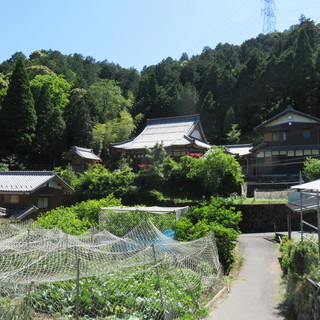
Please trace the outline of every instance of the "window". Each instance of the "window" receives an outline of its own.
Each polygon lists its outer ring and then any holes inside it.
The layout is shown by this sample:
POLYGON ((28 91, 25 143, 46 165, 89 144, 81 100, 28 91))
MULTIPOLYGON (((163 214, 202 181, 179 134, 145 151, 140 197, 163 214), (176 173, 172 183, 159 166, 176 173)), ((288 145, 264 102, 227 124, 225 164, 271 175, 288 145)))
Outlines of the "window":
POLYGON ((38 198, 38 202, 37 207, 40 209, 44 208, 48 208, 49 203, 48 198, 49 197, 44 197, 42 196, 38 198))
POLYGON ((293 150, 288 150, 287 154, 289 158, 291 156, 295 156, 295 151, 293 150))
POLYGON ((18 204, 19 202, 19 195, 4 195, 4 201, 5 203, 14 204, 18 204))
POLYGON ((284 132, 274 132, 272 135, 272 140, 275 141, 285 141, 286 139, 286 133, 284 132))
POLYGON ((296 151, 296 156, 303 156, 303 150, 296 150, 295 153, 296 151))
POLYGON ((304 155, 306 156, 311 155, 311 150, 304 150, 304 155))
POLYGON ((306 139, 310 138, 311 135, 310 130, 304 130, 303 133, 303 138, 306 139))

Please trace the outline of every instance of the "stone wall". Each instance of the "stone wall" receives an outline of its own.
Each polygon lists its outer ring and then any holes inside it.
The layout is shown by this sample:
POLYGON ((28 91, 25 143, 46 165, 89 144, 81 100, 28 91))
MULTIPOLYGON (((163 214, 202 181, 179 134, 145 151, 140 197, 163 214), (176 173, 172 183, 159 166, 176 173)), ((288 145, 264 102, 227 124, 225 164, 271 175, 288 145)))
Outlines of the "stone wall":
MULTIPOLYGON (((291 212, 290 211, 285 204, 244 204, 242 205, 233 205, 236 209, 242 212, 243 219, 240 225, 240 230, 244 233, 269 232, 276 232, 287 231, 287 212, 291 212)), ((292 214, 291 217, 292 230, 296 231, 300 230, 300 214, 292 214)), ((312 224, 317 225, 316 213, 308 213, 304 215, 304 220, 312 224)), ((309 230, 306 227, 305 230, 309 230)))

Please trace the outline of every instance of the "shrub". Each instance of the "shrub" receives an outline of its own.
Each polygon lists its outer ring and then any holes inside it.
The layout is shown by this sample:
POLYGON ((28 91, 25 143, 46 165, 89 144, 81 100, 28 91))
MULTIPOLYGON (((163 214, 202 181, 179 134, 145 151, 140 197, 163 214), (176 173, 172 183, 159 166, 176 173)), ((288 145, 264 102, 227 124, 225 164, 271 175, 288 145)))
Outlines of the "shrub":
POLYGON ((241 220, 241 212, 235 212, 235 208, 231 207, 227 209, 224 205, 224 200, 221 198, 217 198, 211 197, 209 204, 198 208, 193 208, 182 218, 178 221, 175 227, 175 238, 180 241, 188 241, 200 238, 211 232, 215 235, 220 261, 224 268, 225 272, 228 272, 234 259, 234 250, 237 238, 240 233, 238 225, 241 220))
POLYGON ((237 191, 237 187, 243 180, 243 176, 241 167, 237 160, 231 155, 226 153, 224 149, 215 147, 208 151, 207 155, 196 160, 187 175, 187 177, 194 178, 200 178, 203 182, 205 188, 206 194, 210 195, 219 194, 230 194, 237 191))
POLYGON ((49 211, 44 213, 39 216, 36 222, 41 226, 47 229, 56 228, 60 229, 64 232, 76 235, 81 234, 92 226, 98 225, 98 216, 100 207, 111 206, 117 206, 121 205, 121 200, 117 199, 112 195, 109 195, 108 197, 98 200, 90 200, 79 203, 70 207, 60 207, 49 211))
POLYGON ((307 241, 297 242, 289 241, 285 239, 280 246, 281 256, 281 266, 285 269, 284 276, 287 286, 287 290, 284 303, 285 304, 288 318, 293 319, 305 319, 318 320, 320 312, 319 293, 317 298, 317 295, 315 288, 309 283, 308 278, 316 282, 320 282, 320 272, 319 274, 320 264, 317 246, 307 241))
POLYGON ((286 241, 286 240, 282 242, 280 249, 281 251, 281 266, 287 268, 289 273, 296 276, 303 276, 309 273, 317 265, 318 261, 318 251, 317 247, 313 244, 306 240, 301 242, 302 241, 286 241))
POLYGON ((320 178, 320 160, 315 158, 308 157, 305 162, 303 171, 309 180, 315 180, 320 178))
POLYGON ((76 181, 77 177, 77 176, 70 163, 69 162, 64 170, 62 167, 57 167, 55 168, 55 172, 67 183, 72 187, 73 187, 76 181))
POLYGON ((128 191, 129 187, 133 184, 136 174, 133 173, 131 168, 127 167, 121 170, 110 171, 99 164, 94 165, 90 166, 86 173, 82 174, 75 183, 75 187, 76 197, 78 200, 97 199, 105 197, 112 193, 119 198, 128 191))

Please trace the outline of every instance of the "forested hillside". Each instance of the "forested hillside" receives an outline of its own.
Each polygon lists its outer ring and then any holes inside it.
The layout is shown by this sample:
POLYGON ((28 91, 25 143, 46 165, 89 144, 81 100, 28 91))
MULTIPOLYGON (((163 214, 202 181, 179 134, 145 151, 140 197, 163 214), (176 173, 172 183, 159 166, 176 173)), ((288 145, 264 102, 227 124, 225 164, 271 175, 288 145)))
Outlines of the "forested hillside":
POLYGON ((0 155, 1 162, 14 167, 16 162, 23 163, 27 166, 38 164, 48 169, 61 158, 61 154, 73 145, 93 148, 108 163, 115 158, 110 143, 128 139, 142 128, 148 118, 164 117, 200 113, 206 136, 211 144, 222 144, 240 142, 257 142, 257 137, 252 130, 255 126, 284 109, 289 104, 293 104, 296 109, 320 117, 320 26, 302 16, 299 23, 283 33, 273 33, 245 41, 242 45, 218 44, 214 50, 206 46, 201 54, 190 57, 184 53, 178 61, 168 57, 156 65, 145 66, 141 72, 134 69, 127 69, 107 61, 96 61, 91 57, 84 57, 80 54, 65 55, 59 51, 47 50, 35 51, 28 57, 19 52, 0 65, 0 155))

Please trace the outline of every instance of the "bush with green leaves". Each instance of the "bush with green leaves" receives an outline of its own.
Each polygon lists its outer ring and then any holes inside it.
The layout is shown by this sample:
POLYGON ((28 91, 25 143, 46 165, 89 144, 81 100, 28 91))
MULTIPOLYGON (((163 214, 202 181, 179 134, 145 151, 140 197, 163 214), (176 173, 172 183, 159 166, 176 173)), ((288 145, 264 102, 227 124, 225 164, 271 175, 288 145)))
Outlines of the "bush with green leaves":
POLYGON ((77 176, 71 164, 69 162, 65 168, 59 167, 55 167, 55 171, 59 177, 60 177, 67 183, 72 187, 73 187, 77 179, 77 176))
POLYGON ((220 261, 224 268, 225 274, 229 271, 232 263, 234 260, 234 250, 236 243, 236 241, 240 233, 238 225, 241 220, 241 211, 235 211, 235 207, 226 207, 224 198, 219 198, 211 197, 210 202, 205 205, 198 207, 194 207, 182 218, 178 221, 174 229, 175 231, 175 238, 180 241, 188 241, 200 238, 212 232, 214 233, 216 240, 220 261))
POLYGON ((320 262, 318 248, 317 246, 306 240, 302 241, 289 241, 286 237, 280 247, 281 255, 280 257, 281 265, 284 271, 283 276, 286 283, 286 293, 284 303, 286 307, 286 312, 289 319, 302 319, 318 320, 320 312, 319 293, 317 294, 317 290, 312 286, 308 280, 309 279, 315 282, 320 282, 320 262))
POLYGON ((315 180, 320 178, 320 160, 316 158, 308 157, 305 162, 303 172, 310 181, 315 180))
POLYGON ((299 277, 309 273, 315 267, 319 264, 319 254, 317 246, 306 240, 301 242, 302 241, 288 241, 286 238, 281 244, 280 248, 281 254, 281 266, 287 268, 289 274, 299 277))
POLYGON ((239 163, 234 156, 227 154, 223 148, 214 147, 206 153, 207 155, 196 160, 187 175, 190 178, 197 178, 202 180, 206 195, 211 195, 217 194, 222 195, 228 195, 236 191, 238 186, 243 182, 243 178, 242 169, 239 163))
POLYGON ((181 157, 179 162, 177 162, 170 157, 166 158, 163 169, 164 174, 166 182, 164 190, 167 194, 180 197, 197 198, 201 197, 205 194, 205 190, 202 179, 196 175, 190 176, 189 174, 193 167, 195 167, 198 159, 189 156, 181 157))
POLYGON ((97 199, 105 197, 113 193, 116 197, 120 197, 127 192, 132 185, 136 176, 136 174, 132 172, 132 169, 128 167, 124 168, 124 169, 111 171, 99 164, 91 165, 88 170, 78 178, 74 185, 75 191, 75 196, 77 200, 97 199))
POLYGON ((64 232, 76 235, 80 234, 87 230, 92 226, 98 225, 99 208, 107 206, 121 206, 121 200, 116 198, 112 195, 110 195, 105 198, 98 200, 92 200, 84 201, 69 207, 59 207, 44 213, 39 216, 36 222, 38 224, 44 228, 48 229, 57 228, 64 232))

